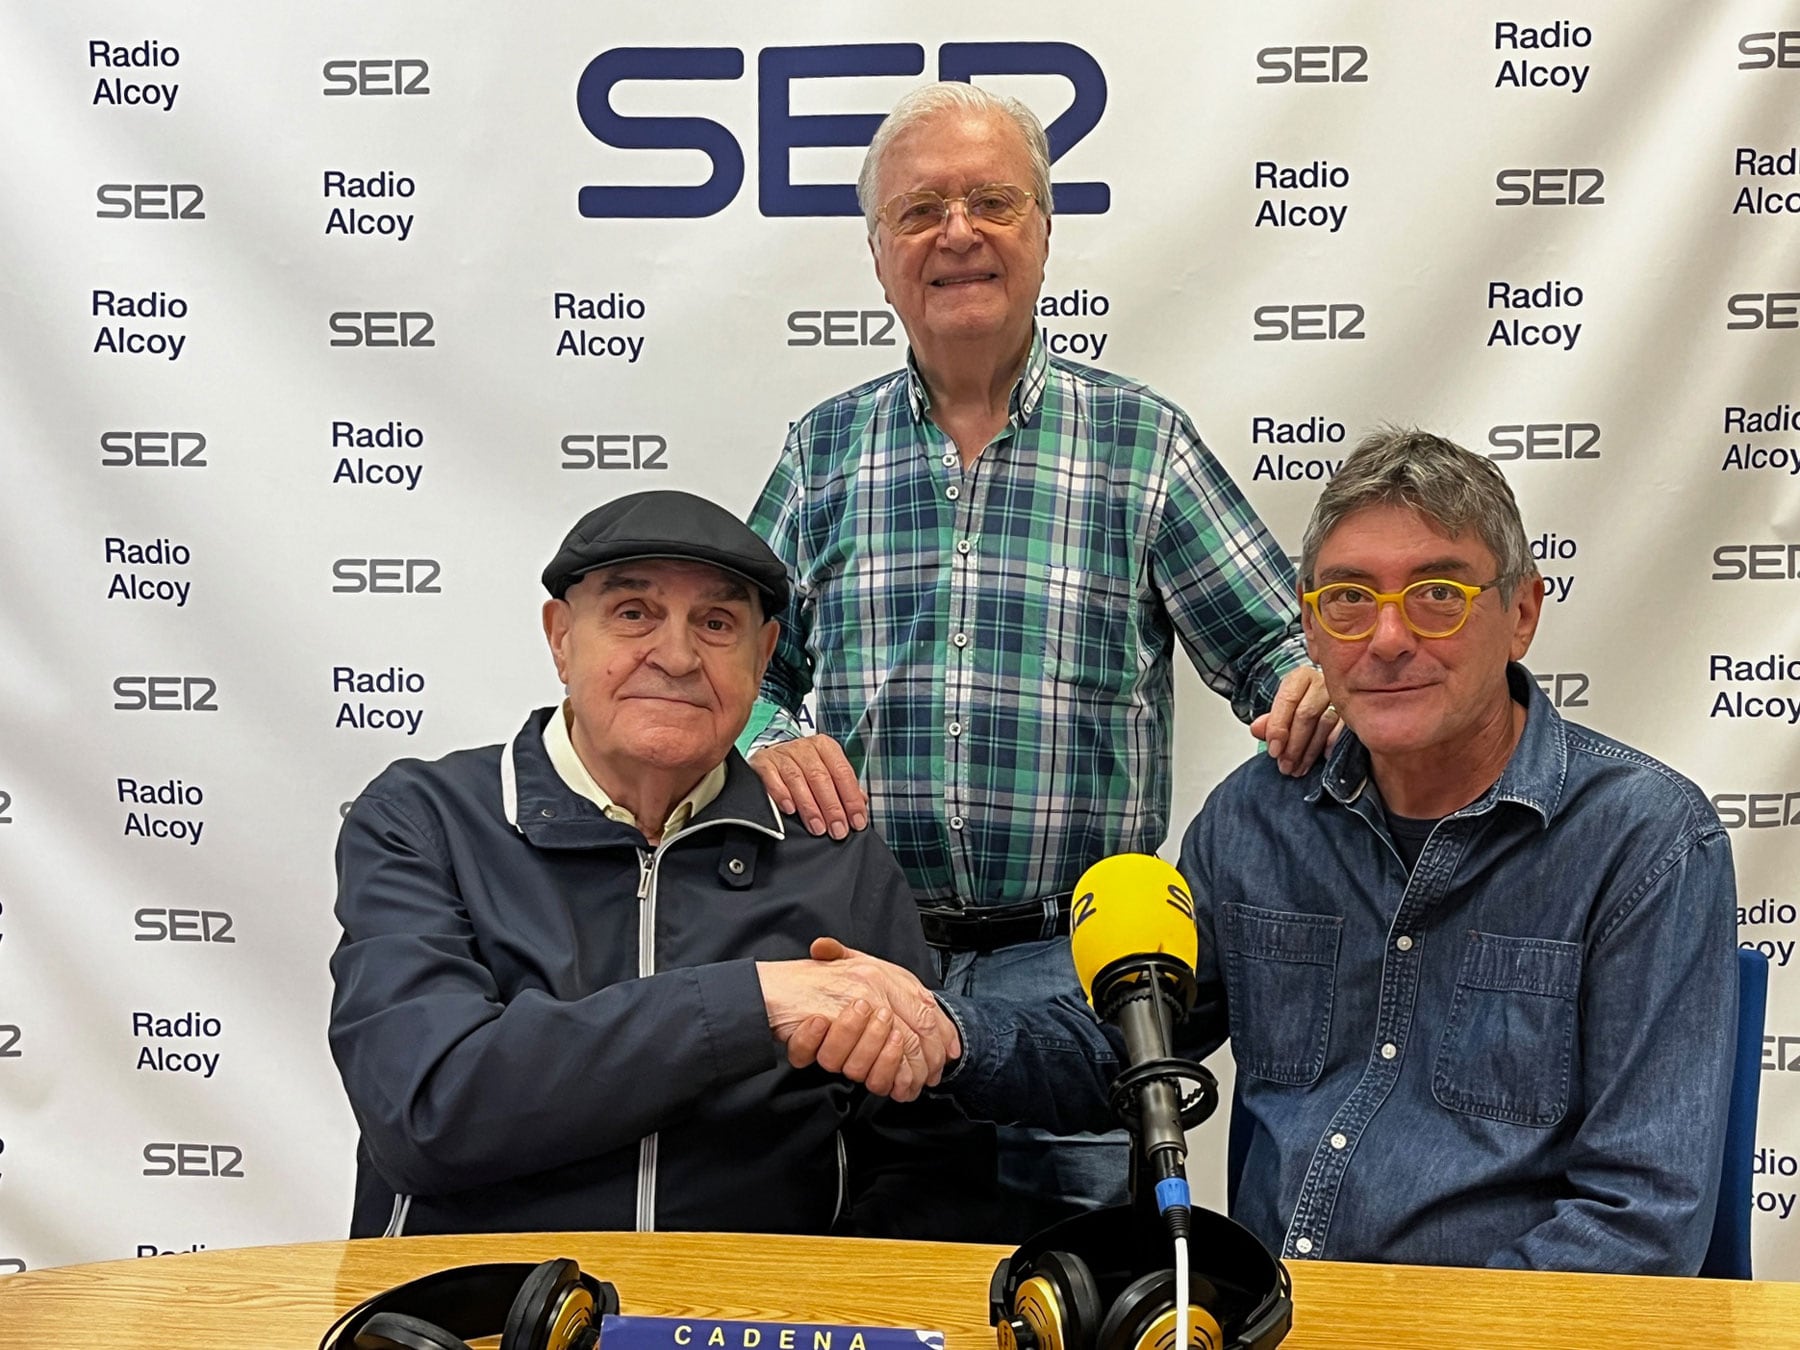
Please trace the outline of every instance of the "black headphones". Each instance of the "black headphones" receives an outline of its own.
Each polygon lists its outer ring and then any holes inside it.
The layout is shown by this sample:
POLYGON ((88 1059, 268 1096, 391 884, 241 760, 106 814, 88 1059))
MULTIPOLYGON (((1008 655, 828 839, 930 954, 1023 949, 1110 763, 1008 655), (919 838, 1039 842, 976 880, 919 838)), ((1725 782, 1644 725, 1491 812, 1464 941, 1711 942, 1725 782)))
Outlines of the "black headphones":
POLYGON ((320 1350, 468 1350, 467 1340, 500 1334, 500 1350, 598 1350, 600 1317, 619 1310, 615 1287, 582 1273, 575 1260, 558 1258, 540 1263, 497 1263, 457 1267, 430 1274, 369 1298, 343 1314, 320 1342, 320 1350))
MULTIPOLYGON (((998 1264, 989 1286, 989 1322, 996 1327, 1000 1350, 1173 1350, 1176 1325, 1172 1247, 1161 1238, 1160 1225, 1129 1205, 1079 1215, 1042 1231, 998 1264)), ((1195 1207, 1190 1217, 1190 1261, 1189 1350, 1273 1350, 1292 1327, 1292 1307, 1287 1272, 1249 1231, 1217 1212, 1195 1207)))

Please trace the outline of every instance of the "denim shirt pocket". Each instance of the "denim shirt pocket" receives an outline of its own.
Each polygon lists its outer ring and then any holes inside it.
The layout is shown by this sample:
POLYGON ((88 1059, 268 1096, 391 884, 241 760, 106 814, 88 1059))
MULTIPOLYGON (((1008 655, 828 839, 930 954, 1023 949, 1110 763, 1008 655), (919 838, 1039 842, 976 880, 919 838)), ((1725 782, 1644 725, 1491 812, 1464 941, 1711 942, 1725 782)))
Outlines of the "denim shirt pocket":
POLYGON ((1577 944, 1553 940, 1510 937, 1471 931, 1433 1074, 1433 1096, 1446 1109, 1504 1122, 1542 1128, 1558 1123, 1568 1111, 1583 949, 1577 944))
POLYGON ((1230 1038, 1238 1071, 1269 1081, 1296 1086, 1313 1083, 1323 1070, 1329 1038, 1342 919, 1338 917, 1277 911, 1229 903, 1220 906, 1226 962, 1230 1038))

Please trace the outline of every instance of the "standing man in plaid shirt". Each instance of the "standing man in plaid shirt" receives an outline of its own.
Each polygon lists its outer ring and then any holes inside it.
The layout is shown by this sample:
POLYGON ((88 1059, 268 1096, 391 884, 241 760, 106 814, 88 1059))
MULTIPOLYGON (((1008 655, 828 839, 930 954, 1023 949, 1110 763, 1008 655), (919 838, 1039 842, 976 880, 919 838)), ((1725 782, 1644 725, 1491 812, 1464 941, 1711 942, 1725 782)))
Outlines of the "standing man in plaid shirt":
MULTIPOLYGON (((876 131, 857 185, 878 277, 910 340, 907 367, 821 404, 796 423, 750 520, 788 566, 796 586, 761 693, 777 710, 749 757, 779 805, 816 834, 876 825, 907 873, 948 992, 1082 1002, 1066 942, 1071 887, 1089 864, 1117 851, 1155 852, 1167 836, 1175 642, 1291 774, 1310 766, 1336 722, 1317 671, 1305 662, 1291 565, 1178 407, 1133 381, 1051 357, 1034 320, 1052 224, 1048 145, 1040 122, 1021 104, 963 83, 938 83, 907 96, 876 131), (820 735, 803 736, 794 715, 813 691, 820 735)), ((1003 1131, 1000 1180, 1024 1234, 1072 1210, 1124 1199, 1128 1151, 1123 1133, 1067 1139, 1003 1131)))

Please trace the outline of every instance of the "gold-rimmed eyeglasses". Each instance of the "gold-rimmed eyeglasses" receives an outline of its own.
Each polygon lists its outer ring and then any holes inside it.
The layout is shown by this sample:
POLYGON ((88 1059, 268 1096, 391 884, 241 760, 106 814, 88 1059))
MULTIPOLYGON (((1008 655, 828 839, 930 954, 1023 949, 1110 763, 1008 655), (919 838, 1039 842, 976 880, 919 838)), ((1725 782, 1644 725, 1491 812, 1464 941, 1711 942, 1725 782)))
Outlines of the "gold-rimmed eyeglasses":
POLYGON ((1508 579, 1504 575, 1480 586, 1441 578, 1416 581, 1397 592, 1381 592, 1354 582, 1335 582, 1302 594, 1303 601, 1312 607, 1315 617, 1328 634, 1341 640, 1353 641, 1367 639, 1374 633, 1382 605, 1395 604, 1406 626, 1419 637, 1440 638, 1452 636, 1464 626, 1480 593, 1501 585, 1508 579))
POLYGON ((962 196, 948 197, 930 190, 901 193, 888 200, 878 211, 878 218, 896 234, 911 235, 941 228, 949 220, 953 206, 960 203, 969 222, 1003 227, 1015 224, 1022 218, 1036 194, 1007 182, 975 187, 962 196))

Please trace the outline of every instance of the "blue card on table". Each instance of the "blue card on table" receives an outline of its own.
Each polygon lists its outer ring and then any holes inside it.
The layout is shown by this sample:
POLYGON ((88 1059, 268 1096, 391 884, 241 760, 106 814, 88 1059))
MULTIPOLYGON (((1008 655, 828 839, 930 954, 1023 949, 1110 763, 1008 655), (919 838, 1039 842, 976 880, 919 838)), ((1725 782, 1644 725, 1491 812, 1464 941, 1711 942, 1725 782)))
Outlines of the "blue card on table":
POLYGON ((601 1321, 602 1350, 945 1350, 943 1331, 818 1323, 745 1321, 700 1317, 677 1318, 607 1314, 601 1321))

